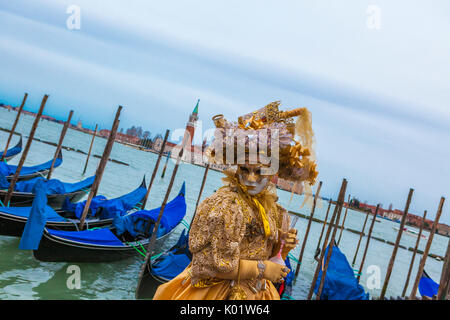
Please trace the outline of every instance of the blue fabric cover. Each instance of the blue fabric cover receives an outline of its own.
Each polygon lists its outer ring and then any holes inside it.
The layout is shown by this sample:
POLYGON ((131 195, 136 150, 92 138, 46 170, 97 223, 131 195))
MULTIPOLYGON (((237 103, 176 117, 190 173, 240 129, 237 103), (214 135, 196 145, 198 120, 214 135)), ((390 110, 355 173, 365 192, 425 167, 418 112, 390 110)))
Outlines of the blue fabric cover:
POLYGON ((46 186, 44 181, 40 180, 41 181, 37 181, 35 188, 35 198, 34 198, 29 217, 25 226, 19 245, 19 249, 28 250, 34 250, 38 249, 39 245, 44 229, 47 219, 48 208, 47 203, 47 193, 46 186))
POLYGON ((10 184, 7 180, 5 176, 1 174, 0 175, 0 189, 8 189, 10 184))
MULTIPOLYGON (((144 210, 138 211, 122 216, 118 216, 114 219, 113 224, 116 228, 117 235, 120 235, 127 231, 133 236, 137 236, 140 231, 144 231, 145 228, 144 221, 141 220, 156 222, 160 212, 160 208, 156 208, 151 210, 144 210)), ((177 197, 170 202, 166 204, 160 223, 157 234, 157 238, 169 232, 181 222, 186 212, 186 204, 184 195, 185 193, 185 183, 183 183, 182 187, 177 197)), ((152 228, 148 231, 151 232, 152 228)))
MULTIPOLYGON (((334 246, 332 252, 325 278, 325 282, 320 299, 323 300, 369 300, 369 294, 364 292, 364 288, 359 284, 355 276, 352 268, 344 255, 337 246, 334 246)), ((315 294, 317 294, 322 274, 322 270, 320 270, 314 289, 315 294)), ((329 246, 328 246, 325 252, 324 261, 327 257, 329 246)))
MULTIPOLYGON (((121 216, 134 207, 143 199, 147 191, 146 187, 139 187, 133 191, 120 197, 108 200, 105 196, 100 195, 93 198, 89 207, 90 211, 89 217, 95 217, 101 219, 115 218, 118 214, 121 216), (101 214, 97 214, 99 210, 101 214)), ((74 212, 77 218, 80 219, 83 211, 86 204, 86 200, 78 203, 71 203, 67 197, 62 209, 66 211, 74 212)))
MULTIPOLYGON (((0 212, 2 212, 20 217, 27 218, 31 215, 31 213, 32 207, 0 207, 0 212)), ((52 209, 52 208, 48 206, 45 209, 47 221, 49 221, 56 222, 54 221, 62 222, 67 221, 64 217, 60 216, 57 212, 52 209)))
POLYGON ((188 247, 188 237, 186 234, 186 229, 183 229, 177 244, 168 251, 156 259, 152 265, 152 273, 156 275, 164 278, 168 280, 171 280, 181 273, 189 264, 191 261, 190 255, 188 247))
MULTIPOLYGON (((10 157, 20 153, 22 150, 22 136, 18 144, 12 148, 8 149, 6 153, 5 157, 10 157)), ((3 149, 0 153, 2 155, 4 151, 3 149)))
POLYGON ((110 246, 123 246, 123 243, 113 234, 109 228, 102 228, 100 229, 89 230, 79 231, 63 231, 48 229, 47 230, 51 235, 82 243, 110 246))
MULTIPOLYGON (((20 172, 20 176, 29 175, 37 172, 46 170, 50 169, 53 160, 51 160, 44 163, 38 165, 26 167, 27 166, 23 166, 20 172)), ((18 166, 14 165, 10 165, 4 162, 0 162, 0 174, 4 175, 5 176, 10 176, 14 175, 16 171, 18 166)), ((57 158, 55 162, 54 167, 55 168, 61 165, 63 160, 61 158, 57 158)))
POLYGON ((285 278, 284 277, 285 282, 285 286, 292 286, 295 275, 295 273, 293 269, 292 268, 289 257, 286 257, 285 262, 286 266, 291 270, 285 278))
MULTIPOLYGON (((48 229, 47 230, 50 234, 56 236, 70 240, 83 243, 97 245, 120 246, 124 245, 111 231, 109 228, 102 228, 98 229, 81 231, 63 231, 48 229)), ((186 211, 186 206, 183 195, 178 195, 174 200, 167 204, 163 214, 166 218, 169 228, 178 218, 178 223, 183 218, 186 211), (182 209, 184 205, 184 210, 182 209)), ((140 211, 121 217, 117 216, 113 221, 120 221, 123 223, 119 226, 127 227, 130 222, 133 227, 132 218, 125 219, 124 221, 121 219, 139 212, 139 216, 147 217, 146 212, 151 212, 160 209, 155 209, 150 211, 140 211)), ((117 228, 117 235, 121 234, 117 228)), ((164 229, 170 232, 170 229, 164 229)), ((184 183, 182 189, 184 191, 184 183)))
MULTIPOLYGON (((45 181, 47 195, 56 194, 62 194, 71 193, 91 186, 95 179, 95 175, 79 182, 73 183, 66 183, 59 181, 61 180, 53 179, 48 180, 41 177, 37 177, 29 180, 23 181, 18 181, 15 186, 14 190, 18 192, 35 193, 35 186, 38 181, 45 181)), ((0 186, 2 183, 2 179, 0 179, 0 186)), ((8 182, 8 186, 4 189, 9 188, 9 183, 8 182)))
POLYGON ((422 276, 419 283, 419 291, 422 297, 423 296, 432 297, 438 293, 439 285, 439 284, 434 281, 430 278, 424 275, 422 275, 422 276))

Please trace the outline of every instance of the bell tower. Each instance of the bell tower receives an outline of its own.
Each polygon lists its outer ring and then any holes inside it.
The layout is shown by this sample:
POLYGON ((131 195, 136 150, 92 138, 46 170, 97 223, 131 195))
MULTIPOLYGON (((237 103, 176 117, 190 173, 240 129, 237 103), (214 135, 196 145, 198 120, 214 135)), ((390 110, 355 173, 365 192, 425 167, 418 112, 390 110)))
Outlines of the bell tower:
POLYGON ((197 103, 191 115, 190 114, 189 120, 186 127, 186 130, 189 134, 187 145, 189 149, 190 151, 191 149, 191 148, 195 131, 196 121, 197 123, 198 117, 198 108, 200 100, 199 98, 197 102, 197 103))

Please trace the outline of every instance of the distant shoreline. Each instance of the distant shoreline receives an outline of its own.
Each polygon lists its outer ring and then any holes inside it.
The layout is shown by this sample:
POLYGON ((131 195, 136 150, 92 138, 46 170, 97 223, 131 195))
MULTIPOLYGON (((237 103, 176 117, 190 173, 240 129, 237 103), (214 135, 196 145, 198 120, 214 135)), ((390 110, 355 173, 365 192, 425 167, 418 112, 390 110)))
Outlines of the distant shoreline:
MULTIPOLYGON (((116 139, 115 142, 138 150, 147 152, 151 152, 155 154, 159 154, 159 151, 152 149, 154 148, 145 147, 116 139)), ((93 135, 94 131, 86 128, 75 126, 70 124, 70 129, 71 129, 88 134, 93 135)), ((55 123, 64 124, 64 121, 58 120, 52 117, 48 116, 43 116, 42 120, 46 120, 55 123)), ((18 107, 14 107, 9 105, 4 105, 3 103, 0 107, 9 111, 11 110, 17 112, 18 107)), ((84 154, 88 154, 81 150, 65 146, 61 147, 66 150, 78 152, 84 154)), ((129 166, 129 164, 122 161, 110 158, 109 161, 117 163, 122 165, 129 166)), ((351 206, 349 208, 353 210, 358 211, 362 213, 367 213, 367 209, 358 208, 351 206)), ((46 141, 36 138, 32 140, 34 140, 51 145, 56 146, 57 144, 52 142, 46 141)), ((22 113, 35 117, 37 115, 32 112, 23 110, 22 113)), ((441 233, 439 229, 435 231, 438 234, 450 238, 450 235, 447 231, 447 234, 441 233)), ((412 227, 419 228, 415 223, 411 223, 407 220, 405 224, 412 227)), ((289 192, 293 191, 281 187, 277 185, 277 189, 289 192)), ((210 170, 213 170, 217 172, 222 172, 222 170, 210 166, 210 170)), ((205 168, 205 165, 196 163, 189 163, 194 165, 205 168)), ((11 129, 1 128, 0 126, 0 130, 7 132, 11 132, 11 129)), ((425 225, 423 229, 430 232, 431 228, 425 225)), ((101 138, 106 139, 104 136, 100 135, 97 130, 96 136, 101 138)), ((94 157, 99 158, 102 156, 96 155, 91 155, 94 157)), ((450 229, 447 224, 440 223, 440 225, 444 225, 450 229)), ((332 204, 336 205, 336 201, 331 200, 332 204)), ((328 199, 320 198, 325 201, 329 201, 328 199)), ((21 134, 17 132, 13 133, 17 135, 21 134)), ((346 202, 343 206, 346 207, 346 202)), ((296 192, 295 194, 301 195, 296 192)), ((391 221, 395 222, 395 221, 388 219, 391 221)))

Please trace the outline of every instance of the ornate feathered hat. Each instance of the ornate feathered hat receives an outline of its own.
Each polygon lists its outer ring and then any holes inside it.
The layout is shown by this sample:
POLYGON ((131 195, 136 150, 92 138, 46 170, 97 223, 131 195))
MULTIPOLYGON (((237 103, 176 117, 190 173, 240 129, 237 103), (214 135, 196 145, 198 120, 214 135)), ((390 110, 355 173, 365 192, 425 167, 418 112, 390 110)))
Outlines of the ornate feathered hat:
POLYGON ((314 134, 312 129, 311 114, 307 108, 299 108, 288 111, 279 111, 280 101, 275 101, 262 108, 238 118, 238 122, 228 122, 221 113, 212 118, 216 127, 214 140, 209 148, 205 151, 210 163, 223 164, 231 166, 247 162, 267 164, 268 159, 272 161, 278 161, 278 177, 290 181, 299 183, 306 181, 311 187, 315 182, 318 175, 314 149, 314 134), (296 116, 298 121, 293 121, 296 116))

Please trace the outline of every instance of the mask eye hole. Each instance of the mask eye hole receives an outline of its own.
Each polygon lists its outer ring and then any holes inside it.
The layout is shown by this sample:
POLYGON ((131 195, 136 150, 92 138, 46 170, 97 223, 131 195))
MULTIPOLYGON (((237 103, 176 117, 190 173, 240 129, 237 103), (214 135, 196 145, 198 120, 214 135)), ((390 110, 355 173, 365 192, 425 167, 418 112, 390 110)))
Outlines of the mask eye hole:
POLYGON ((249 169, 245 167, 241 167, 240 169, 243 173, 248 174, 249 173, 249 169))

